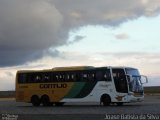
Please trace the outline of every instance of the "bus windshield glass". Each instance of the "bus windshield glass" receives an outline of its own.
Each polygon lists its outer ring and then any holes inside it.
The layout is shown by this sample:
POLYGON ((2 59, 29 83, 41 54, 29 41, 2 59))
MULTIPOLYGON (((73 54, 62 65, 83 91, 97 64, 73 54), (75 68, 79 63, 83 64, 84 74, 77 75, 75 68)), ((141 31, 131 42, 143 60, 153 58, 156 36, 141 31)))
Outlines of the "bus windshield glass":
POLYGON ((127 74, 132 76, 132 79, 128 81, 129 83, 129 90, 132 92, 143 92, 143 87, 141 81, 141 75, 140 75, 138 70, 136 69, 131 68, 127 68, 126 71, 127 74))

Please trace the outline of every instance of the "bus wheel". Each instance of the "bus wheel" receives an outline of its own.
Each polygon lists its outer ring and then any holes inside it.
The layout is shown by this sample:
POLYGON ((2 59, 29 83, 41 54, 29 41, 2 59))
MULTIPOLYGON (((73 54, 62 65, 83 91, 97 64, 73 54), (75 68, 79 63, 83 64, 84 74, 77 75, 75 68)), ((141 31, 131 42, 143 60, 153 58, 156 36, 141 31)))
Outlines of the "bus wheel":
POLYGON ((109 106, 111 103, 111 99, 109 95, 105 94, 104 93, 101 97, 101 104, 102 102, 104 106, 109 106))
POLYGON ((47 95, 43 95, 41 98, 41 102, 43 105, 44 106, 50 106, 51 105, 49 97, 47 95))
POLYGON ((117 104, 116 102, 117 106, 122 106, 123 104, 123 102, 117 102, 117 104))
POLYGON ((39 106, 40 104, 40 100, 38 96, 37 95, 33 95, 31 98, 31 102, 33 106, 39 106))
POLYGON ((56 101, 55 106, 63 106, 64 104, 64 102, 57 102, 56 101))

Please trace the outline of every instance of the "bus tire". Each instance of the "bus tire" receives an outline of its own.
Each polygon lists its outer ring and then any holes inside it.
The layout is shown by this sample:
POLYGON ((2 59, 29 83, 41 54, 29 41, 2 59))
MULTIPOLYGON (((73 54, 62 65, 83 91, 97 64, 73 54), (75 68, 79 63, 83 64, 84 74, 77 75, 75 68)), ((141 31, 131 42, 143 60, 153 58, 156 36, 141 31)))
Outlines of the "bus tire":
POLYGON ((109 106, 111 103, 111 99, 109 95, 105 94, 104 93, 101 97, 101 98, 100 102, 104 105, 102 106, 109 106))
POLYGON ((39 106, 40 104, 40 100, 38 96, 37 95, 33 95, 31 98, 31 102, 33 106, 39 106))
POLYGON ((123 102, 117 102, 117 104, 116 102, 117 106, 122 106, 123 104, 123 102))
POLYGON ((41 102, 43 105, 44 106, 50 106, 51 104, 50 100, 48 96, 49 95, 43 95, 41 98, 41 102))
POLYGON ((57 102, 56 101, 55 106, 63 106, 64 104, 64 102, 57 102))

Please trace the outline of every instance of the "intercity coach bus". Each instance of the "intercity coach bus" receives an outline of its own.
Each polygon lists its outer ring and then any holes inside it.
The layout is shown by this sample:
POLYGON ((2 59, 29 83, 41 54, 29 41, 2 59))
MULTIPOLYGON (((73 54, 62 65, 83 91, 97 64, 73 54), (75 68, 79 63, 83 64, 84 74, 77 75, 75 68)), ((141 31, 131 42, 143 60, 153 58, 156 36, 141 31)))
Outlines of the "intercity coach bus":
POLYGON ((52 69, 44 70, 21 70, 17 72, 16 77, 16 102, 25 102, 32 103, 33 106, 38 106, 42 104, 44 106, 49 106, 54 104, 60 106, 67 102, 96 102, 101 104, 105 106, 112 104, 123 105, 123 103, 138 102, 143 101, 144 97, 143 83, 147 83, 148 81, 146 76, 140 75, 138 69, 129 67, 104 67, 82 66, 74 66, 70 67, 57 67, 52 69))

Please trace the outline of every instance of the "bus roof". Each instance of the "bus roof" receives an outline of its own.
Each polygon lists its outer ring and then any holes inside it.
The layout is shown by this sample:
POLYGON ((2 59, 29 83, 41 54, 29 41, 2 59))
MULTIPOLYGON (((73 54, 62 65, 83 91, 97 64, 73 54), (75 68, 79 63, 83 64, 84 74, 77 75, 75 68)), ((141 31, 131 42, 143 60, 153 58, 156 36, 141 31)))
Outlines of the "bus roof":
POLYGON ((111 66, 109 67, 114 68, 121 69, 119 68, 127 69, 125 68, 130 69, 136 69, 138 68, 124 66, 111 66))
POLYGON ((98 69, 113 68, 117 68, 118 69, 122 68, 125 69, 125 68, 132 69, 137 69, 132 67, 118 66, 107 66, 101 67, 87 66, 70 66, 68 67, 57 67, 50 69, 36 70, 20 70, 16 72, 20 73, 24 73, 39 72, 52 72, 56 71, 54 72, 59 71, 66 71, 79 70, 83 70, 98 69))
POLYGON ((92 69, 96 67, 90 66, 71 66, 69 67, 56 67, 51 69, 54 71, 63 71, 68 70, 66 71, 71 70, 79 70, 92 69))
POLYGON ((36 72, 43 72, 56 71, 54 72, 59 71, 66 71, 79 70, 86 70, 93 69, 96 67, 90 66, 72 66, 68 67, 57 67, 50 69, 36 70, 19 70, 18 73, 22 73, 27 72, 25 73, 36 72))

